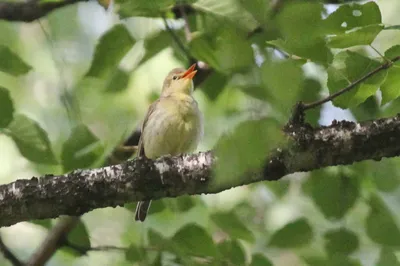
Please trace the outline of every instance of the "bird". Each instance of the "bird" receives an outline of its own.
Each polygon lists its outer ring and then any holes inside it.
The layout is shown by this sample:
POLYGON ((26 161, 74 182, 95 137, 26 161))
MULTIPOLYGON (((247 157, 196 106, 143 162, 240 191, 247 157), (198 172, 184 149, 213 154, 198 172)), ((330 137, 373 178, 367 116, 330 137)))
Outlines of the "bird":
MULTIPOLYGON (((141 129, 141 135, 138 146, 137 157, 145 157, 151 159, 155 159, 165 155, 175 156, 180 154, 193 152, 197 147, 200 140, 203 134, 203 116, 193 95, 194 87, 193 78, 196 74, 196 64, 193 64, 186 70, 182 68, 175 68, 170 71, 164 80, 161 93, 159 99, 152 103, 149 107, 145 116, 141 129)), ((139 201, 136 208, 135 216, 135 220, 143 222, 146 218, 151 202, 152 201, 139 201)))

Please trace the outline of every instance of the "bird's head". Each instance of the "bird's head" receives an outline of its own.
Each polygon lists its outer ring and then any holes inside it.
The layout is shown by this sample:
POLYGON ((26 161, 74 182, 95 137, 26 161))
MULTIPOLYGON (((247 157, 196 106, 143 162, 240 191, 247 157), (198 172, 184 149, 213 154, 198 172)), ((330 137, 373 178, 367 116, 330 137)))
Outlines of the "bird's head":
POLYGON ((176 68, 170 71, 164 81, 162 92, 162 95, 165 96, 169 95, 173 93, 182 93, 190 95, 193 91, 194 87, 193 82, 193 78, 198 70, 195 70, 196 64, 194 64, 186 70, 182 68, 176 68))

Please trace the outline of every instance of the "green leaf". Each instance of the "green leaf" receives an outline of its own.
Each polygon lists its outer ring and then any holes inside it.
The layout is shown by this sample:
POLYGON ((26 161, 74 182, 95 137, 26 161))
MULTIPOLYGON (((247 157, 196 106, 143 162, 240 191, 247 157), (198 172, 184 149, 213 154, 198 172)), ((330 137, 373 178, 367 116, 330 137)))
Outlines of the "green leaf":
POLYGON ((45 3, 56 3, 63 2, 63 0, 41 0, 38 2, 42 4, 45 3))
POLYGON ((168 240, 164 239, 164 238, 161 234, 157 232, 152 229, 149 229, 148 232, 148 236, 149 244, 152 246, 159 247, 157 248, 164 249, 167 245, 168 247, 168 240))
POLYGON ((196 59, 201 60, 208 63, 208 64, 214 68, 219 68, 219 64, 218 59, 216 56, 217 51, 216 48, 215 38, 213 36, 204 34, 194 34, 193 38, 189 44, 190 51, 195 58, 196 56, 196 59))
MULTIPOLYGON (((157 254, 156 255, 151 264, 151 266, 164 266, 164 264, 162 262, 162 253, 160 252, 157 254)), ((129 266, 131 266, 130 264, 129 266)))
MULTIPOLYGON (((380 89, 382 93, 382 105, 387 103, 399 97, 400 95, 400 63, 398 60, 396 63, 395 61, 394 66, 393 66, 388 70, 386 78, 380 88, 380 89)), ((392 59, 398 56, 400 56, 400 45, 395 45, 387 50, 386 52, 385 50, 385 57, 389 59, 392 59)))
POLYGON ((333 256, 339 253, 345 255, 349 255, 359 248, 359 241, 357 235, 353 232, 345 228, 340 228, 328 231, 324 234, 325 242, 325 249, 330 256, 333 256))
POLYGON ((272 235, 270 240, 269 245, 281 248, 295 248, 303 246, 308 244, 313 238, 313 232, 311 227, 305 218, 301 218, 293 222, 287 224, 282 228, 277 231, 272 235))
POLYGON ((250 96, 254 97, 261 100, 267 100, 270 98, 267 91, 264 88, 262 81, 261 75, 261 71, 259 67, 254 66, 245 72, 233 74, 229 83, 229 87, 231 87, 239 89, 250 96))
POLYGON ((248 171, 255 171, 265 163, 267 151, 278 145, 281 140, 282 135, 278 123, 271 119, 264 119, 262 120, 247 121, 238 125, 232 134, 224 136, 217 142, 215 149, 219 162, 216 167, 216 177, 211 186, 217 187, 224 184, 229 184, 231 185, 239 182, 243 182, 243 174, 248 171))
POLYGON ((195 200, 193 196, 185 195, 177 198, 176 198, 175 202, 177 205, 177 210, 181 212, 186 212, 190 210, 192 208, 196 206, 196 204, 195 200))
POLYGON ((381 31, 385 27, 382 25, 371 25, 366 27, 365 27, 348 32, 334 36, 328 38, 328 46, 331 48, 346 48, 358 45, 370 45, 374 41, 376 37, 381 31))
POLYGON ((136 210, 137 203, 135 202, 128 202, 130 203, 126 203, 124 204, 124 208, 125 208, 130 211, 133 212, 136 210))
POLYGON ((400 247, 400 232, 399 228, 394 219, 391 212, 385 204, 379 197, 378 195, 372 195, 369 201, 370 210, 366 220, 366 232, 370 239, 379 244, 394 247, 400 247))
POLYGON ((300 66, 293 60, 284 60, 286 61, 270 62, 265 62, 262 67, 262 78, 267 91, 274 99, 271 103, 273 105, 279 110, 283 111, 285 114, 289 114, 293 105, 298 101, 304 80, 303 79, 303 72, 300 66))
POLYGON ((135 40, 131 36, 127 29, 122 24, 118 24, 106 32, 100 39, 97 45, 91 65, 90 69, 86 75, 92 77, 102 78, 106 78, 110 76, 115 70, 118 66, 119 63, 126 54, 133 46, 135 44, 135 40))
POLYGON ((135 262, 142 261, 144 257, 143 250, 140 249, 136 246, 132 244, 131 244, 125 252, 125 258, 130 262, 135 262))
POLYGON ((201 91, 207 96, 209 100, 213 101, 217 99, 220 94, 224 89, 228 81, 228 77, 218 72, 213 71, 210 76, 208 76, 206 80, 200 85, 201 91))
POLYGON ((148 216, 149 215, 161 212, 166 208, 165 203, 164 201, 168 199, 161 199, 159 200, 152 200, 151 207, 148 212, 148 216))
POLYGON ((305 258, 305 262, 306 261, 308 266, 361 266, 361 264, 357 261, 343 255, 337 255, 333 256, 328 259, 317 257, 305 258))
POLYGON ((13 102, 10 95, 8 90, 7 89, 0 86, 0 128, 2 128, 7 127, 10 122, 11 122, 13 118, 14 110, 13 102))
MULTIPOLYGON (((328 80, 327 84, 331 95, 346 87, 351 83, 363 77, 368 73, 380 66, 380 63, 355 52, 348 51, 344 51, 337 54, 334 59, 333 64, 328 69, 328 80)), ((356 106, 365 101, 369 97, 375 94, 377 90, 384 80, 387 74, 387 70, 383 70, 369 78, 347 92, 333 100, 334 105, 343 108, 347 108, 356 106)))
POLYGON ((326 266, 361 266, 361 264, 356 260, 352 258, 347 257, 343 255, 338 255, 331 257, 327 262, 326 266))
POLYGON ((381 115, 380 104, 380 100, 375 96, 377 95, 373 95, 369 97, 363 102, 360 105, 350 108, 350 111, 357 121, 371 120, 376 118, 377 116, 381 115))
POLYGON ((257 253, 252 256, 252 258, 250 266, 273 266, 272 262, 264 256, 261 254, 257 253))
POLYGON ((89 167, 93 165, 99 158, 103 152, 103 148, 98 138, 84 125, 80 124, 73 129, 69 137, 64 143, 62 149, 61 160, 65 173, 75 169, 84 169, 89 167))
POLYGON ((400 162, 400 158, 393 158, 390 160, 386 160, 379 162, 372 161, 368 163, 368 173, 371 174, 374 183, 377 189, 381 191, 388 192, 394 192, 398 187, 400 183, 400 173, 399 168, 400 162))
POLYGON ((336 34, 328 37, 328 46, 332 48, 345 48, 358 45, 370 45, 384 27, 381 23, 381 14, 378 5, 372 1, 362 5, 360 4, 342 5, 325 19, 323 24, 325 33, 330 34, 336 34))
POLYGON ((245 240, 249 242, 254 242, 255 239, 253 234, 237 216, 232 212, 218 212, 220 213, 215 213, 210 215, 211 220, 220 228, 226 233, 228 234, 231 239, 240 239, 245 240))
POLYGON ((175 4, 175 0, 159 0, 155 1, 141 0, 115 0, 115 4, 119 6, 118 13, 120 14, 121 18, 125 18, 134 16, 145 17, 159 17, 168 10, 175 4))
MULTIPOLYGON (((400 56, 400 45, 395 45, 386 50, 384 56, 388 59, 392 59, 398 56, 400 56)), ((399 64, 399 61, 398 61, 396 62, 395 63, 395 64, 399 64)))
POLYGON ((400 263, 397 257, 393 252, 391 249, 384 247, 381 250, 379 260, 377 264, 375 265, 380 266, 400 266, 400 263))
POLYGON ((216 248, 214 243, 212 239, 209 235, 204 229, 199 226, 195 224, 188 224, 182 228, 173 236, 172 240, 172 244, 181 252, 185 254, 195 255, 200 256, 212 256, 212 257, 216 255, 216 248))
POLYGON ((10 50, 7 46, 3 45, 0 44, 0 71, 1 71, 14 76, 17 76, 25 74, 31 70, 32 68, 21 59, 17 54, 10 50))
POLYGON ((124 70, 117 68, 112 74, 109 80, 106 82, 105 87, 105 92, 117 93, 118 92, 124 91, 128 86, 130 77, 130 73, 124 70))
POLYGON ((323 6, 322 3, 301 1, 294 1, 284 5, 277 18, 279 28, 282 34, 283 39, 295 46, 302 46, 313 43, 316 38, 321 38, 321 30, 323 6))
POLYGON ((210 34, 195 34, 190 44, 189 42, 190 51, 194 57, 207 63, 218 71, 224 73, 228 73, 242 70, 254 64, 254 57, 253 50, 250 43, 246 38, 245 35, 232 28, 222 27, 216 33, 210 34))
POLYGON ((43 219, 39 220, 30 220, 29 222, 40 226, 46 229, 50 229, 52 226, 52 219, 43 219))
POLYGON ((307 263, 305 264, 308 266, 324 266, 328 265, 328 263, 327 259, 320 257, 312 256, 308 257, 308 256, 302 259, 307 263))
POLYGON ((169 47, 170 43, 173 41, 169 32, 165 31, 160 31, 150 36, 144 40, 144 45, 145 53, 139 64, 142 64, 146 62, 160 52, 166 48, 169 47))
POLYGON ((240 4, 257 20, 258 24, 265 25, 269 20, 271 12, 270 7, 272 6, 271 4, 271 0, 252 0, 254 1, 239 0, 240 4))
POLYGON ((281 180, 278 182, 265 182, 265 186, 272 192, 274 193, 274 194, 277 198, 281 198, 285 196, 288 192, 290 188, 290 181, 288 180, 281 180))
POLYGON ((245 265, 245 260, 246 260, 244 251, 240 244, 236 241, 231 241, 227 240, 223 242, 218 244, 218 246, 217 246, 222 258, 225 260, 229 260, 233 265, 245 265))
POLYGON ((90 249, 91 245, 90 242, 90 238, 86 227, 84 223, 80 220, 78 222, 70 232, 67 237, 68 242, 75 246, 78 246, 84 249, 90 249))
POLYGON ((321 29, 323 6, 321 3, 315 3, 304 1, 303 2, 299 1, 295 2, 292 2, 284 5, 283 10, 279 12, 278 19, 278 25, 282 35, 279 39, 270 41, 267 43, 285 51, 290 54, 309 59, 327 66, 332 61, 333 55, 326 45, 325 37, 322 33, 321 29))
MULTIPOLYGON (((318 80, 310 78, 306 78, 303 83, 301 94, 299 97, 303 102, 313 102, 319 99, 320 97, 320 93, 322 89, 321 83, 318 80)), ((317 107, 307 111, 306 120, 306 121, 312 125, 318 125, 318 123, 320 116, 322 106, 317 107)))
POLYGON ((267 43, 286 52, 286 53, 297 56, 302 58, 309 59, 316 63, 320 63, 324 65, 327 65, 332 62, 333 56, 325 41, 322 37, 317 37, 319 38, 315 38, 313 42, 302 45, 293 42, 280 39, 269 41, 267 43))
POLYGON ((252 15, 242 8, 237 0, 225 0, 221 1, 209 0, 199 0, 191 6, 198 11, 212 16, 219 20, 221 24, 217 25, 225 24, 227 22, 239 27, 243 30, 249 32, 257 28, 258 24, 256 20, 252 16, 252 15))
POLYGON ((356 28, 379 24, 381 23, 381 15, 379 7, 375 2, 371 1, 364 4, 351 3, 353 4, 340 5, 338 9, 329 15, 323 22, 325 32, 332 34, 343 33, 346 31, 356 28))
POLYGON ((57 164, 57 161, 53 153, 49 139, 46 132, 34 121, 29 118, 25 116, 20 114, 15 116, 13 121, 8 125, 9 132, 7 133, 14 141, 18 149, 23 156, 27 159, 31 161, 36 163, 49 164, 57 164))
POLYGON ((354 178, 346 176, 341 173, 336 174, 326 170, 320 170, 312 172, 310 181, 311 183, 311 187, 312 199, 314 203, 320 210, 327 219, 341 219, 354 205, 359 195, 359 182, 354 178))

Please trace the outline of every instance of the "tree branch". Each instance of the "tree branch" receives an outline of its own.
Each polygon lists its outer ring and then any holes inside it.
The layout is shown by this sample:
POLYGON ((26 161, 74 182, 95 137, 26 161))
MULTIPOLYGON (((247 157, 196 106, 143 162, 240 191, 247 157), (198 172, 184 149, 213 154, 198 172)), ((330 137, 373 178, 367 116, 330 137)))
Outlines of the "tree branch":
POLYGON ((346 87, 340 90, 333 94, 332 94, 325 98, 311 103, 303 103, 301 107, 303 111, 305 111, 314 108, 332 100, 341 95, 349 91, 354 88, 361 83, 365 81, 369 78, 373 76, 381 71, 389 68, 396 62, 400 60, 400 56, 397 56, 392 59, 386 62, 378 67, 367 73, 367 74, 351 83, 346 87))
POLYGON ((75 226, 79 222, 79 217, 67 216, 61 218, 57 223, 49 232, 43 242, 35 252, 30 258, 26 266, 40 266, 45 264, 52 256, 62 245, 61 241, 62 241, 75 226))
POLYGON ((338 165, 346 165, 367 159, 379 160, 385 157, 400 156, 400 116, 396 117, 358 123, 344 121, 340 122, 334 121, 331 126, 314 129, 307 125, 295 125, 286 127, 285 132, 291 143, 285 148, 278 149, 268 155, 264 169, 233 180, 217 180, 212 175, 212 167, 216 160, 212 152, 204 152, 196 154, 171 157, 163 157, 154 161, 144 158, 139 158, 117 165, 89 170, 77 170, 65 175, 57 176, 47 175, 39 178, 35 177, 29 180, 18 180, 9 184, 0 186, 0 226, 8 226, 25 220, 52 218, 62 215, 78 216, 93 209, 111 206, 115 207, 128 202, 178 196, 188 194, 217 193, 230 188, 243 185, 266 180, 277 180, 290 173, 314 170, 322 167, 338 165))
POLYGON ((0 20, 15 21, 31 22, 35 20, 45 16, 52 11, 65 6, 80 2, 89 1, 87 0, 69 0, 49 2, 40 3, 38 0, 30 0, 26 2, 4 2, 0 3, 0 20))

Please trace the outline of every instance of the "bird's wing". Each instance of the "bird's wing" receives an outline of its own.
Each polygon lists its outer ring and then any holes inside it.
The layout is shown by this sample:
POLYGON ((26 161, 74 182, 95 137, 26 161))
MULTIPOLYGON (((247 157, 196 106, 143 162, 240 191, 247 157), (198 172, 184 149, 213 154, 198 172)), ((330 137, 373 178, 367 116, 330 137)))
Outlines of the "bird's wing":
POLYGON ((143 142, 143 135, 144 129, 148 120, 150 116, 154 111, 159 101, 159 100, 154 101, 149 107, 143 122, 141 130, 141 136, 139 140, 138 146, 137 157, 142 156, 146 156, 144 147, 143 142))

